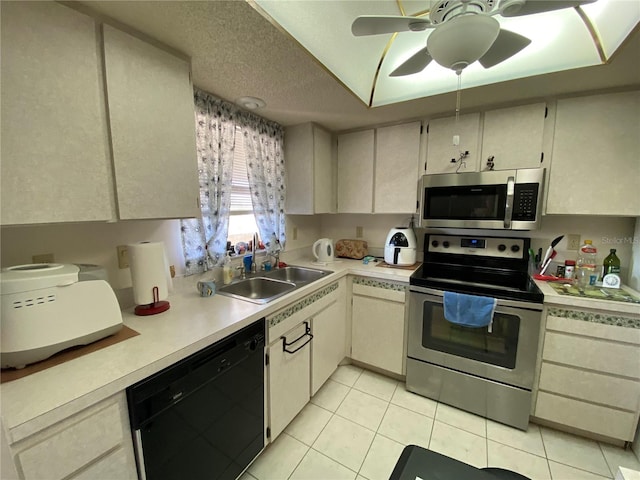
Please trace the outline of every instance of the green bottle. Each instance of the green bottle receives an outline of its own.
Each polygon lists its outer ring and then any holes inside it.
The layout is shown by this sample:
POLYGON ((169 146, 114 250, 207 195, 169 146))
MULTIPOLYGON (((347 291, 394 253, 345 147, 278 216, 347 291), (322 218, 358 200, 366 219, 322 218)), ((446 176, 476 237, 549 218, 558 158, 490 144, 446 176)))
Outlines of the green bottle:
POLYGON ((604 259, 603 264, 603 276, 611 273, 620 275, 620 262, 619 258, 615 255, 616 249, 610 249, 610 254, 604 259))

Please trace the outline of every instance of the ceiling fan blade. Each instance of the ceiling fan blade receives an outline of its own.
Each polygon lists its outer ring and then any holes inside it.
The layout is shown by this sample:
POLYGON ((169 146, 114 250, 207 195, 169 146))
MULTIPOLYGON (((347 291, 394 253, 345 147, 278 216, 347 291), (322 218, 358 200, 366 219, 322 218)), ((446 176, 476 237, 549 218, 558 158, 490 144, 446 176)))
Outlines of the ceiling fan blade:
POLYGON ((379 16, 374 15, 370 16, 360 16, 352 23, 352 35, 357 36, 373 35, 408 31, 422 31, 431 28, 431 23, 428 19, 422 18, 402 16, 379 16))
POLYGON ((501 29, 496 39, 489 49, 478 61, 485 68, 490 68, 518 53, 532 42, 530 39, 509 30, 501 29))
POLYGON ((523 0, 501 0, 499 5, 500 13, 503 17, 514 17, 540 13, 562 9, 576 7, 594 2, 598 0, 523 0))
POLYGON ((426 46, 425 46, 394 70, 389 76, 393 77, 411 75, 419 72, 426 68, 433 58, 429 54, 426 46))

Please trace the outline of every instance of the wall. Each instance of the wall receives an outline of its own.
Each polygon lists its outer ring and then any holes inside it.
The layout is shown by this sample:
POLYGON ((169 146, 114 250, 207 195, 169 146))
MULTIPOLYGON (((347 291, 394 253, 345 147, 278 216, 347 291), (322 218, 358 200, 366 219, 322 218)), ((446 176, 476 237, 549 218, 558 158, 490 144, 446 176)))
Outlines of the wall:
POLYGON ((411 216, 407 214, 327 214, 321 216, 321 236, 332 239, 334 243, 338 240, 343 239, 356 239, 356 227, 363 227, 363 235, 361 239, 367 241, 369 249, 369 253, 376 256, 383 256, 385 240, 390 229, 400 226, 408 226, 411 216))
MULTIPOLYGON (((91 263, 105 266, 114 290, 132 286, 129 269, 119 269, 117 263, 116 246, 143 241, 164 241, 170 264, 175 265, 177 275, 184 275, 179 220, 162 221, 138 221, 111 223, 66 224, 16 227, 4 227, 0 229, 0 265, 4 267, 19 264, 32 263, 32 254, 53 253, 57 262, 91 263)), ((598 249, 599 262, 608 254, 609 248, 615 248, 621 261, 623 282, 632 284, 632 288, 639 289, 640 277, 640 221, 632 218, 561 216, 544 216, 540 230, 533 232, 515 232, 507 235, 532 237, 532 247, 546 249, 552 239, 560 235, 580 234, 582 239, 591 238, 598 249), (627 281, 633 266, 631 282, 627 281)), ((371 255, 382 256, 387 233, 392 227, 409 225, 409 215, 326 214, 313 216, 287 215, 287 244, 282 259, 289 262, 310 255, 310 247, 317 238, 328 237, 336 241, 342 238, 355 238, 356 226, 363 226, 363 239, 368 242, 371 255), (294 240, 294 228, 298 236, 294 240)), ((576 252, 566 250, 566 238, 555 248, 558 252, 557 260, 563 263, 565 258, 575 258, 576 252)), ((452 230, 443 232, 450 233, 500 235, 500 232, 452 230)), ((420 252, 425 230, 416 229, 420 252)))
MULTIPOLYGON (((175 265, 176 275, 184 275, 184 260, 181 241, 179 220, 155 220, 153 221, 134 221, 111 223, 88 223, 41 225, 34 226, 4 227, 0 228, 0 265, 4 267, 15 265, 32 263, 32 255, 53 253, 56 263, 87 263, 100 265, 106 268, 110 283, 114 289, 131 287, 130 269, 118 269, 116 247, 142 241, 163 241, 170 265, 175 265)), ((283 260, 287 259, 287 255, 295 257, 296 252, 308 252, 314 241, 320 237, 320 223, 318 218, 313 216, 288 216, 286 227, 288 240, 283 260), (297 230, 297 239, 293 240, 293 228, 297 230)))
MULTIPOLYGON (((591 239, 598 250, 598 259, 600 266, 611 248, 617 248, 617 255, 621 261, 621 277, 626 284, 632 264, 632 238, 640 239, 640 235, 635 218, 587 216, 543 216, 540 230, 529 232, 512 232, 451 229, 427 230, 432 233, 450 233, 448 234, 530 237, 535 252, 541 247, 544 253, 553 239, 561 235, 566 235, 556 247, 557 255, 555 259, 558 264, 563 264, 565 259, 576 259, 577 251, 567 249, 567 234, 579 234, 582 240, 591 239)), ((342 238, 355 238, 356 226, 363 226, 363 240, 368 241, 370 253, 377 256, 382 256, 387 233, 394 226, 408 226, 410 215, 387 215, 341 214, 339 215, 321 215, 321 236, 330 238, 335 241, 342 238)), ((640 277, 640 245, 635 245, 636 278, 640 277)), ((423 244, 425 229, 416 229, 419 252, 423 251, 423 244)), ((555 272, 555 263, 550 268, 555 272)), ((418 254, 418 260, 422 255, 418 254)))

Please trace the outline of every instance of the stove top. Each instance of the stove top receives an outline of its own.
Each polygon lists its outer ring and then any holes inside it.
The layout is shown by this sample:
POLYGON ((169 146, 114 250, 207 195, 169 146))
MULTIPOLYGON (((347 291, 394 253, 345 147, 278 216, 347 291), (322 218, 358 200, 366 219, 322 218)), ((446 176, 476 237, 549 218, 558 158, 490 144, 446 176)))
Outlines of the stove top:
POLYGON ((445 291, 449 291, 537 303, 543 303, 543 294, 529 275, 527 269, 530 238, 489 237, 485 236, 465 236, 434 234, 425 234, 425 258, 423 264, 410 278, 410 284, 445 291))

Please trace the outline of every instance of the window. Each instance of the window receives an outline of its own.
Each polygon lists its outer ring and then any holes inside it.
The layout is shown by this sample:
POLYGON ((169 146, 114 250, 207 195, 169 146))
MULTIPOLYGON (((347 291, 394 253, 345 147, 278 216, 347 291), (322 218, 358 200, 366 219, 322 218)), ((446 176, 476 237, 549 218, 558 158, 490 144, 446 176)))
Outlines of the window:
POLYGON ((231 202, 228 233, 227 240, 233 246, 240 242, 244 242, 248 244, 258 230, 254 214, 249 185, 245 151, 241 128, 239 125, 236 129, 236 139, 234 151, 233 173, 232 182, 231 202))

